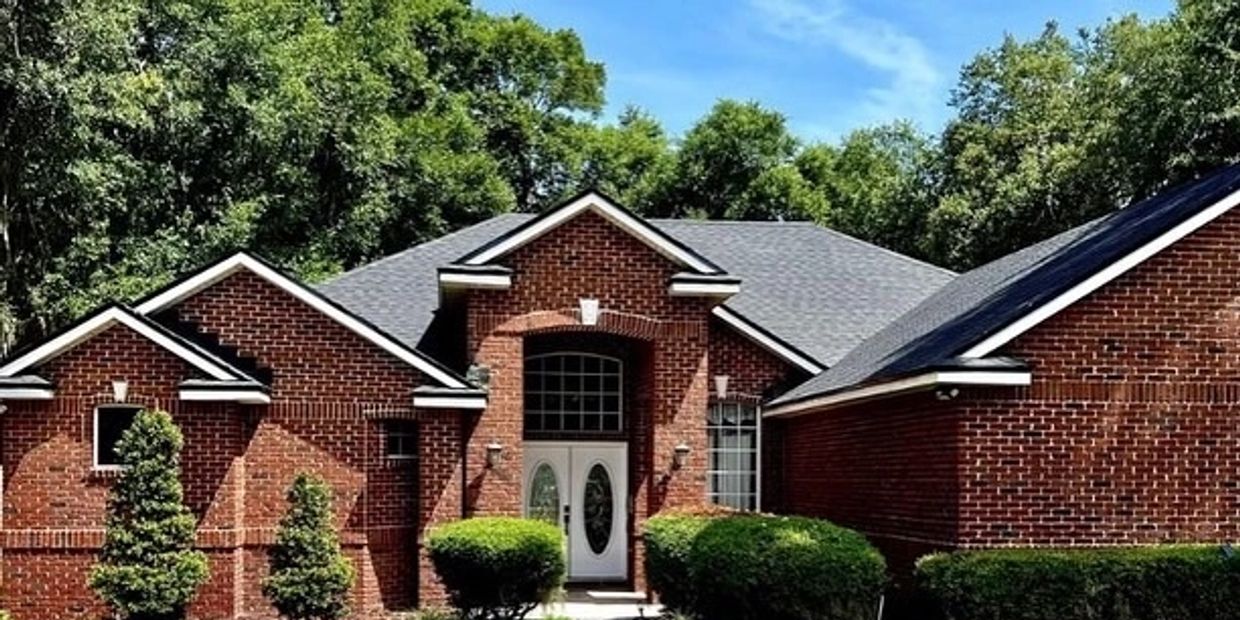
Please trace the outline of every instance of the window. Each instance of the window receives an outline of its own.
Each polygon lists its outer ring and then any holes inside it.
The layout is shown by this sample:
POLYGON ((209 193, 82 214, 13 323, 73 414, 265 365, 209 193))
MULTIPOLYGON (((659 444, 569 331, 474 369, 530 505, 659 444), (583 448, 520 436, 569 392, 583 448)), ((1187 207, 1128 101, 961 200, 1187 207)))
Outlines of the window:
POLYGON ((621 375, 621 363, 618 359, 585 353, 556 353, 531 356, 525 360, 524 375, 525 401, 525 430, 537 432, 618 432, 622 430, 621 375))
POLYGON ((388 459, 413 459, 417 457, 417 444, 416 425, 412 420, 391 420, 385 423, 385 451, 388 459))
POLYGON ((712 403, 709 408, 707 421, 708 441, 708 497, 712 503, 744 510, 756 510, 759 506, 758 476, 760 452, 760 437, 758 407, 751 403, 725 401, 712 403))
POLYGON ((122 465, 116 451, 116 446, 123 434, 133 423, 137 413, 142 410, 139 406, 103 406, 95 409, 94 428, 94 461, 93 466, 98 469, 116 469, 122 465))

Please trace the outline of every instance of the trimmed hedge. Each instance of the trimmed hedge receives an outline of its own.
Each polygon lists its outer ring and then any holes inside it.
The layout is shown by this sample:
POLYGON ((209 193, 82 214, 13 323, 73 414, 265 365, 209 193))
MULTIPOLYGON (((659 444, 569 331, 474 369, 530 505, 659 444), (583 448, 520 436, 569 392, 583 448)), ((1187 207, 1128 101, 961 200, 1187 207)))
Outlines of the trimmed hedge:
POLYGON ((1068 550, 1020 549, 959 552, 929 556, 917 562, 917 581, 939 607, 944 617, 953 620, 1163 620, 1190 618, 1195 620, 1232 619, 1238 617, 1240 601, 1240 558, 1216 546, 1165 545, 1153 547, 1068 550))
POLYGON ((562 533, 554 526, 537 520, 503 517, 464 519, 438 527, 429 532, 427 542, 430 558, 448 593, 451 603, 467 618, 519 619, 561 588, 566 570, 562 533))
POLYGON ((885 581, 885 564, 881 556, 860 534, 818 519, 761 515, 738 515, 718 517, 676 514, 652 518, 646 526, 647 575, 650 586, 660 595, 660 600, 673 611, 711 620, 868 620, 874 618, 885 581))

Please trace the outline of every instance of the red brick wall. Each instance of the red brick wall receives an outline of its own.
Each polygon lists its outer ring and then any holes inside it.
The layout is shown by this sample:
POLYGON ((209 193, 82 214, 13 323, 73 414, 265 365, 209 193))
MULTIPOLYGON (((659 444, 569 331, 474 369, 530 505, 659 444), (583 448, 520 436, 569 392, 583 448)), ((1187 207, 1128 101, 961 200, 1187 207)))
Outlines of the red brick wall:
MULTIPOLYGON (((235 480, 230 461, 242 444, 243 417, 233 406, 176 402, 176 385, 191 372, 183 361, 124 327, 113 326, 43 366, 39 372, 57 384, 57 399, 45 402, 9 402, 3 421, 4 492, 0 542, 3 548, 3 583, 0 587, 0 605, 12 611, 16 619, 98 617, 105 610, 85 584, 103 537, 104 507, 115 473, 92 471, 94 409, 97 405, 113 403, 112 380, 129 382, 129 403, 169 410, 186 438, 183 481, 186 501, 202 525, 201 542, 210 547, 213 530, 234 528, 235 480)), ((224 617, 231 600, 231 554, 212 551, 209 555, 213 577, 200 590, 193 610, 200 617, 224 617)))
POLYGON ((783 496, 790 510, 827 517, 873 535, 889 556, 909 554, 890 540, 901 538, 969 547, 1015 545, 1098 545, 1232 540, 1240 536, 1240 333, 1240 211, 1233 211, 1026 333, 1000 352, 1029 362, 1035 382, 1028 388, 963 389, 959 399, 943 404, 929 394, 877 401, 783 421, 789 483, 783 496))
POLYGON ((824 518, 864 533, 885 552, 893 566, 909 567, 916 556, 928 550, 951 546, 957 539, 961 418, 953 404, 923 393, 823 412, 767 421, 767 428, 783 439, 782 469, 785 475, 781 511, 824 518))
MULTIPOLYGON (((651 374, 642 380, 650 386, 642 392, 649 402, 632 421, 630 456, 635 530, 639 530, 646 516, 665 507, 703 503, 705 495, 705 410, 708 394, 709 301, 698 298, 673 298, 667 293, 671 275, 683 269, 597 215, 588 211, 502 259, 515 271, 513 288, 506 291, 470 291, 468 301, 469 350, 473 360, 491 368, 491 398, 488 409, 472 430, 469 451, 470 505, 474 512, 516 514, 521 510, 522 365, 525 337, 554 330, 586 329, 644 341, 640 348, 649 351, 647 368, 625 370, 651 374), (598 327, 582 329, 575 313, 581 298, 598 298, 603 314, 598 327), (504 466, 491 470, 483 468, 485 444, 495 440, 506 446, 504 466), (683 441, 691 446, 695 456, 686 467, 673 472, 670 464, 674 447, 683 441)), ((636 581, 640 585, 640 545, 635 545, 633 565, 636 581)))
POLYGON ((342 540, 360 575, 352 600, 359 615, 412 607, 418 602, 420 581, 429 601, 443 598, 417 547, 425 526, 460 516, 460 412, 412 410, 410 391, 422 381, 416 371, 252 274, 240 272, 181 303, 180 313, 274 370, 273 405, 254 407, 176 401, 176 384, 193 373, 183 361, 124 328, 111 328, 46 364, 39 372, 57 384, 57 398, 45 403, 11 402, 3 419, 4 497, 0 605, 15 611, 15 618, 98 617, 105 611, 86 586, 86 576, 101 544, 104 502, 114 475, 90 471, 94 404, 111 402, 111 380, 128 380, 131 402, 170 409, 186 437, 183 478, 187 502, 200 521, 198 542, 210 557, 212 578, 199 592, 191 611, 193 618, 274 617, 259 588, 267 569, 266 548, 286 507, 283 494, 298 471, 318 472, 332 484, 342 540), (419 420, 420 460, 414 464, 389 462, 384 456, 383 421, 394 416, 419 420), (418 486, 419 469, 425 470, 426 486, 418 486))
POLYGON ((1004 352, 1030 361, 1035 384, 1002 401, 978 402, 970 407, 965 462, 972 464, 963 479, 962 542, 972 545, 1017 544, 1081 545, 1230 540, 1240 536, 1240 314, 1240 212, 1235 209, 1017 339, 1004 352))

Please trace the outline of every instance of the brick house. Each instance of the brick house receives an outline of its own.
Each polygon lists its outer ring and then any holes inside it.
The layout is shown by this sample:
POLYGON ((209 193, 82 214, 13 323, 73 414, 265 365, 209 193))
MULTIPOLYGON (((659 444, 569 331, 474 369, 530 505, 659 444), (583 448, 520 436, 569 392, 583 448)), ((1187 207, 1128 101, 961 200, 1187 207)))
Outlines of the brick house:
POLYGON ((133 304, 108 306, 0 364, 0 603, 18 619, 98 617, 102 606, 84 584, 100 545, 107 489, 116 476, 114 441, 141 407, 167 408, 185 433, 184 484, 213 572, 191 609, 195 618, 272 617, 259 589, 287 488, 296 471, 317 471, 333 485, 343 544, 360 572, 353 604, 359 615, 377 615, 443 599, 419 542, 428 526, 473 515, 526 515, 555 522, 566 530, 570 580, 643 589, 641 527, 654 512, 711 503, 824 516, 867 533, 898 564, 929 549, 1012 544, 1078 545, 1234 538, 1240 523, 1240 500, 1235 497, 1240 450, 1233 412, 1240 393, 1240 227, 1240 170, 1233 167, 959 276, 811 224, 645 220, 592 192, 538 216, 504 215, 366 265, 312 289, 248 253, 224 258, 133 304))

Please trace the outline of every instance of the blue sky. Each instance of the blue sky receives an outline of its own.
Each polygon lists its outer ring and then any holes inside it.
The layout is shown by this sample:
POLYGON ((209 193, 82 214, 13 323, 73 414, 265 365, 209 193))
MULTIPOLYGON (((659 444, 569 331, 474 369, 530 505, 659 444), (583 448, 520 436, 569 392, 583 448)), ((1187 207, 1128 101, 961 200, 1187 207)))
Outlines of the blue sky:
POLYGON ((833 140, 853 128, 899 118, 909 118, 927 131, 937 131, 950 114, 946 102, 961 65, 983 49, 997 45, 1008 32, 1024 38, 1038 34, 1048 20, 1058 21, 1065 31, 1099 24, 1109 17, 1134 12, 1146 18, 1160 17, 1171 11, 1171 0, 961 0, 953 2, 902 0, 479 0, 478 5, 491 12, 527 14, 548 27, 575 29, 583 39, 589 56, 605 63, 607 70, 607 119, 630 103, 651 111, 674 135, 683 132, 719 98, 753 99, 785 113, 794 132, 808 140, 833 140))

